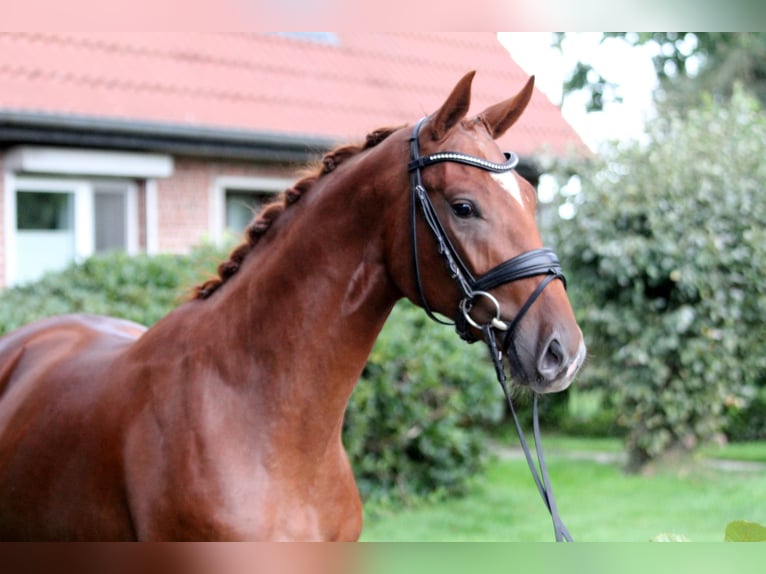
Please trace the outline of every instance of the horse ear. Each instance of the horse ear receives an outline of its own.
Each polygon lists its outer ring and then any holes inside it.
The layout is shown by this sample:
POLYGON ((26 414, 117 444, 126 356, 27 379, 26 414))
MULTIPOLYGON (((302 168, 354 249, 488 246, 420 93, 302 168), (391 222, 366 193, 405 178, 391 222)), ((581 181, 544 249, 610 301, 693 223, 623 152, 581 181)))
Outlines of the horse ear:
POLYGON ((483 112, 477 116, 487 127, 493 139, 496 139, 504 134, 518 119, 522 114, 530 100, 533 92, 535 76, 531 76, 525 85, 519 93, 511 98, 489 107, 483 112))
POLYGON ((433 139, 438 141, 442 139, 458 122, 464 118, 468 111, 470 105, 471 91, 471 86, 475 71, 471 71, 464 76, 456 85, 447 99, 442 105, 438 111, 434 113, 429 123, 433 139))

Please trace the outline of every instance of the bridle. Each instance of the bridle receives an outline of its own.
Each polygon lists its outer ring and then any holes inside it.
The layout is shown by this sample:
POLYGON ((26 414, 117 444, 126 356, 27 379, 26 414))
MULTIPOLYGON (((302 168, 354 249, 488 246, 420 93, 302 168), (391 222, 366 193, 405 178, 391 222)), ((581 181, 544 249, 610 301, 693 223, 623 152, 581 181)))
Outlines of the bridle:
POLYGON ((555 279, 560 279, 567 286, 558 258, 552 250, 545 248, 533 249, 503 262, 479 277, 474 276, 463 261, 447 234, 422 182, 421 170, 431 165, 444 162, 459 163, 495 173, 511 172, 518 165, 518 156, 509 152, 505 152, 506 162, 499 163, 454 151, 442 151, 424 156, 420 156, 419 133, 425 117, 415 125, 410 140, 410 161, 408 165, 411 190, 411 231, 415 279, 421 304, 429 317, 436 322, 447 325, 454 325, 460 337, 469 342, 477 341, 468 326, 481 331, 490 352, 499 382, 509 405, 526 459, 542 498, 551 513, 557 542, 572 539, 558 514, 541 446, 538 418, 538 394, 533 397, 533 430, 540 473, 534 463, 511 399, 502 358, 505 354, 516 369, 523 369, 514 344, 516 330, 521 320, 546 287, 555 279), (449 273, 461 292, 459 310, 453 322, 446 321, 436 316, 427 301, 422 282, 418 250, 417 221, 418 207, 437 244, 438 251, 446 263, 449 273), (535 276, 545 276, 510 322, 503 319, 500 304, 490 291, 504 284, 535 276), (471 316, 471 309, 479 298, 486 299, 495 305, 495 315, 488 323, 480 324, 471 316), (504 333, 501 351, 497 348, 496 331, 504 333))
POLYGON ((421 169, 437 163, 448 162, 460 163, 496 173, 511 172, 518 165, 518 156, 509 152, 505 152, 506 162, 498 163, 458 152, 439 152, 426 156, 420 156, 418 136, 424 118, 417 123, 410 139, 410 149, 411 159, 408 165, 411 187, 411 229, 415 275, 419 297, 428 316, 439 323, 455 326, 458 333, 463 339, 472 342, 476 340, 468 328, 469 324, 478 330, 482 327, 471 317, 470 312, 477 298, 484 297, 495 305, 496 313, 490 324, 497 330, 505 332, 502 352, 507 353, 512 344, 516 329, 522 318, 551 281, 558 278, 566 283, 558 258, 552 250, 547 248, 533 249, 501 263, 478 278, 473 276, 449 238, 422 183, 421 169), (444 258, 452 278, 456 283, 461 292, 460 312, 454 322, 445 321, 435 316, 426 299, 422 284, 418 254, 417 226, 416 222, 418 205, 437 242, 440 255, 444 258), (529 297, 511 322, 502 321, 500 304, 490 291, 498 286, 518 280, 539 275, 546 276, 529 297))

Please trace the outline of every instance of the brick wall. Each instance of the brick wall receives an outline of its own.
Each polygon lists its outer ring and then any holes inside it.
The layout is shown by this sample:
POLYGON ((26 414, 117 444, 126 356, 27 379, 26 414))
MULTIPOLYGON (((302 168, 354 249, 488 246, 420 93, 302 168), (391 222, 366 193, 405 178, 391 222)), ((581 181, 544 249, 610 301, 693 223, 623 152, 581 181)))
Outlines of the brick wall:
POLYGON ((175 157, 174 162, 174 172, 171 177, 157 180, 158 242, 159 251, 164 252, 182 253, 188 250, 210 234, 211 190, 214 180, 221 176, 282 177, 292 178, 295 172, 284 167, 242 162, 181 157, 175 157))

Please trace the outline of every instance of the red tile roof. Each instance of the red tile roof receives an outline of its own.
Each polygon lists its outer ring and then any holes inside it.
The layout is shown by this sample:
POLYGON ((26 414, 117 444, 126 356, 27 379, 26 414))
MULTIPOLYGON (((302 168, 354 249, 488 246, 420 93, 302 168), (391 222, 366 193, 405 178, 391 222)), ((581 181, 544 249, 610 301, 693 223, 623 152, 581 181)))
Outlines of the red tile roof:
MULTIPOLYGON (((472 69, 479 70, 474 82, 472 112, 514 94, 528 78, 491 33, 428 33, 366 33, 327 35, 319 42, 282 35, 190 33, 0 33, 0 110, 64 114, 111 119, 132 120, 356 140, 373 128, 409 122, 437 108, 461 75, 472 69)), ((560 155, 570 148, 583 152, 585 145, 557 109, 541 92, 536 91, 524 116, 501 144, 526 156, 546 148, 560 155)))

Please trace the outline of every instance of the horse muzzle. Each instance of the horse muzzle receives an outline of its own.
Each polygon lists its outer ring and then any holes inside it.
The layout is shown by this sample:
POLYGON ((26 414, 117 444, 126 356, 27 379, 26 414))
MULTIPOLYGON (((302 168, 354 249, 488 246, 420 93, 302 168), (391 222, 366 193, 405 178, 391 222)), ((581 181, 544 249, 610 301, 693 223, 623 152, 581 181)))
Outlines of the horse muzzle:
POLYGON ((551 337, 537 358, 534 370, 536 375, 528 384, 534 391, 541 394, 558 392, 566 389, 572 382, 585 361, 586 355, 586 347, 581 337, 575 353, 568 352, 563 344, 557 338, 551 337))

